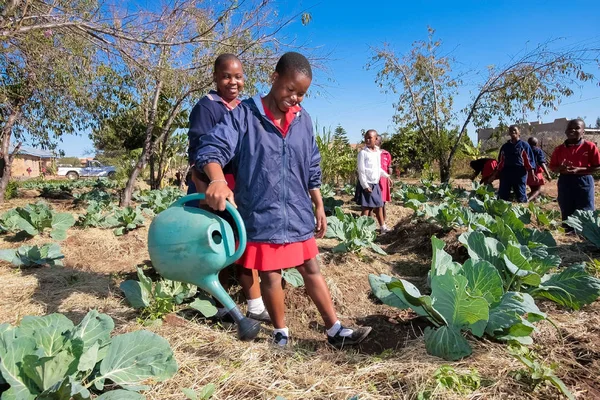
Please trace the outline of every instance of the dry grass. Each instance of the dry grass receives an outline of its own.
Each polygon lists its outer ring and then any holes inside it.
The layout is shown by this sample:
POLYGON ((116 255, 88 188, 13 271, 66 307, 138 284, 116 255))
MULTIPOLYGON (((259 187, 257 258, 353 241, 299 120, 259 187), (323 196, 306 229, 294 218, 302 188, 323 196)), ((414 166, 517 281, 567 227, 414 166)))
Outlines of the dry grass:
MULTIPOLYGON (((415 399, 420 391, 434 388, 433 373, 440 365, 451 364, 455 369, 467 373, 471 368, 478 369, 484 385, 469 397, 440 389, 432 394, 438 399, 547 399, 560 398, 553 387, 543 386, 533 389, 512 377, 511 372, 521 369, 522 365, 508 354, 505 345, 484 340, 471 340, 474 356, 459 362, 449 363, 426 354, 421 332, 427 325, 410 312, 398 310, 376 303, 371 296, 367 277, 369 273, 384 273, 403 277, 421 285, 429 268, 431 249, 430 236, 439 232, 428 224, 415 224, 411 219, 412 211, 392 204, 388 208, 388 221, 395 231, 380 238, 381 244, 390 254, 384 257, 368 253, 363 256, 332 254, 330 250, 336 242, 328 239, 319 240, 322 270, 331 290, 335 305, 343 322, 374 327, 372 334, 360 348, 337 351, 326 345, 323 325, 316 309, 302 289, 286 288, 287 317, 294 342, 288 350, 275 349, 267 343, 270 331, 267 326, 256 341, 248 343, 238 341, 233 330, 199 320, 172 317, 161 326, 150 328, 168 339, 174 351, 180 368, 174 379, 155 385, 146 395, 150 400, 185 399, 181 389, 187 387, 198 390, 209 382, 216 385, 215 399, 272 399, 280 395, 287 399, 347 399, 355 395, 362 399, 415 399)), ((19 271, 2 262, 0 276, 4 284, 0 296, 0 321, 16 323, 25 315, 63 312, 77 323, 89 309, 96 308, 114 318, 119 333, 143 328, 136 321, 136 313, 124 303, 118 288, 119 283, 135 272, 135 266, 148 260, 146 245, 147 228, 141 228, 122 237, 115 237, 110 230, 89 229, 85 230, 71 229, 61 246, 65 255, 66 267, 61 269, 42 268, 19 271)), ((546 364, 559 363, 557 373, 579 399, 600 399, 600 303, 596 302, 577 312, 570 312, 548 303, 541 304, 559 330, 547 322, 539 323, 533 348, 546 364)), ((582 261, 595 256, 579 238, 557 235, 561 255, 566 263, 582 261)), ((442 235, 454 257, 462 257, 460 248, 456 243, 456 231, 442 235)), ((0 236, 0 248, 14 248, 22 244, 0 236)), ((32 200, 17 199, 0 206, 1 211, 32 200)), ((51 202, 57 208, 77 213, 66 202, 51 202)), ((28 244, 49 242, 49 237, 30 240, 28 244)), ((233 287, 232 294, 240 302, 239 288, 233 287)))

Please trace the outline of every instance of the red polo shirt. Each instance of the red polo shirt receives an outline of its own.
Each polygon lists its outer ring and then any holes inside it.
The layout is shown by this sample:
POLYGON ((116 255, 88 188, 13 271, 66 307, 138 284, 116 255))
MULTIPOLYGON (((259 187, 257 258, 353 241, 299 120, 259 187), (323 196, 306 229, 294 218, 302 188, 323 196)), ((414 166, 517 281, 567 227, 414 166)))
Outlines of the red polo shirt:
POLYGON ((291 123, 296 116, 297 112, 301 110, 301 106, 299 105, 289 108, 287 112, 281 120, 280 122, 276 122, 274 117, 268 108, 264 101, 264 98, 261 98, 265 114, 277 128, 281 133, 283 137, 285 137, 289 129, 291 123))
POLYGON ((555 148, 552 154, 550 164, 550 168, 557 168, 561 165, 564 165, 576 167, 591 167, 600 165, 600 153, 597 146, 592 142, 581 139, 578 143, 571 145, 564 143, 555 148))

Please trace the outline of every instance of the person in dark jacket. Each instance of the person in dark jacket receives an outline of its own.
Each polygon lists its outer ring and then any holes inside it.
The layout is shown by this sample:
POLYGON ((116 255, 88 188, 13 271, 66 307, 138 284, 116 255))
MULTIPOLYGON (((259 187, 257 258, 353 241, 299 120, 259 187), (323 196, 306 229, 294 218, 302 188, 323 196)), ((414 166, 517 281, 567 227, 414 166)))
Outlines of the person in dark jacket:
MULTIPOLYGON (((520 139, 520 132, 518 126, 512 125, 509 129, 510 140, 505 143, 500 149, 498 165, 497 169, 499 173, 500 182, 498 194, 498 197, 503 200, 509 201, 511 192, 514 191, 518 202, 525 203, 527 202, 526 188, 527 176, 533 174, 535 167, 535 163, 533 154, 530 145, 520 139)), ((533 176, 533 181, 537 182, 537 177, 533 176)))
POLYGON ((542 149, 538 145, 538 140, 534 137, 529 137, 528 142, 534 155, 536 167, 534 172, 528 176, 527 184, 531 190, 528 197, 528 201, 530 202, 537 198, 542 192, 541 188, 545 183, 543 173, 545 172, 549 182, 552 178, 546 165, 546 157, 542 149), (537 175, 537 182, 532 178, 537 175))
MULTIPOLYGON (((212 90, 197 102, 190 115, 190 124, 188 134, 189 145, 188 152, 190 165, 194 164, 200 142, 200 138, 216 125, 224 115, 232 110, 240 104, 239 95, 244 87, 244 75, 241 61, 234 54, 221 54, 215 60, 214 65, 213 80, 216 85, 216 91, 212 90)), ((247 316, 251 318, 265 322, 271 322, 261 295, 258 272, 239 267, 237 269, 239 282, 245 296, 247 304, 247 316)), ((188 194, 206 192, 208 181, 205 174, 192 168, 191 181, 188 181, 188 194)), ((224 167, 226 183, 233 190, 235 183, 230 164, 224 167)), ((221 281, 226 288, 230 275, 230 269, 221 271, 219 275, 221 281)), ((222 307, 218 307, 217 318, 228 319, 229 313, 222 307)), ((231 219, 228 213, 224 213, 223 217, 231 223, 231 219)), ((195 202, 189 206, 197 206, 199 202, 195 202)))
MULTIPOLYGON (((558 180, 558 200, 563 220, 565 220, 577 210, 594 210, 594 180, 592 174, 600 169, 600 154, 596 145, 592 142, 582 139, 585 132, 585 122, 580 119, 575 119, 568 122, 565 133, 568 138, 564 143, 555 148, 551 156, 550 167, 552 171, 560 173, 558 180)), ((566 230, 573 230, 569 226, 566 230)))
POLYGON ((226 200, 238 205, 238 210, 246 226, 248 242, 246 251, 239 262, 245 267, 259 271, 263 296, 274 326, 273 343, 283 347, 289 343, 289 332, 285 322, 285 308, 281 269, 296 267, 303 277, 308 295, 316 305, 325 323, 329 343, 337 347, 360 343, 371 331, 371 327, 345 328, 338 320, 329 291, 316 259, 318 252, 315 236, 315 219, 317 237, 323 237, 328 226, 320 191, 321 179, 320 156, 313 131, 313 124, 309 115, 300 105, 311 83, 312 71, 308 60, 300 53, 288 52, 281 57, 272 76, 272 87, 265 97, 258 96, 243 101, 241 105, 225 116, 208 134, 201 137, 195 168, 206 173, 210 180, 206 195, 207 204, 215 210, 224 210, 226 200), (229 163, 233 163, 236 184, 234 193, 227 187, 222 168, 229 163))

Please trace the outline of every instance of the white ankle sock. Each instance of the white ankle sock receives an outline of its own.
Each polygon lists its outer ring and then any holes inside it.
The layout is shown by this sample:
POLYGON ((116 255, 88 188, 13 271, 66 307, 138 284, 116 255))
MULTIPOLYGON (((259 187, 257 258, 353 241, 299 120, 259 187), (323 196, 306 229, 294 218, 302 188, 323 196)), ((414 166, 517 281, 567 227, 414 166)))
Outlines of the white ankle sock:
POLYGON ((247 308, 248 312, 255 314, 260 314, 265 310, 265 306, 262 297, 259 297, 255 299, 248 299, 247 302, 247 308))
MULTIPOLYGON (((288 327, 284 327, 286 328, 276 329, 274 329, 273 332, 273 336, 274 338, 277 333, 280 333, 289 338, 289 331, 288 327)), ((282 346, 283 346, 287 345, 288 341, 287 339, 283 339, 277 343, 275 344, 282 346)))
POLYGON ((327 330, 327 335, 332 337, 336 335, 339 331, 340 336, 349 336, 353 333, 353 329, 343 328, 342 330, 342 326, 339 320, 337 321, 336 321, 332 327, 327 330))

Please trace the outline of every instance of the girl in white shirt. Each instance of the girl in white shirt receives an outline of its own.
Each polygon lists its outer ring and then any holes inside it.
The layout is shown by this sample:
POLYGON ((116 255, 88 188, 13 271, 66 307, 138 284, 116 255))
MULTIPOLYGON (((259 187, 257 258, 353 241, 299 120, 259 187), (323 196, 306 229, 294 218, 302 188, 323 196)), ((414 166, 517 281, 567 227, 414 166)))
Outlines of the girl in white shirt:
POLYGON ((366 146, 358 153, 358 181, 355 198, 356 203, 362 207, 362 215, 370 216, 373 209, 375 216, 380 226, 380 232, 383 233, 391 231, 385 224, 382 207, 383 203, 381 191, 379 184, 380 176, 389 177, 386 171, 381 168, 381 151, 376 146, 376 142, 378 135, 375 130, 367 130, 364 137, 366 146))

